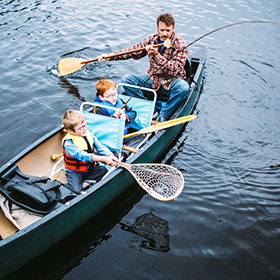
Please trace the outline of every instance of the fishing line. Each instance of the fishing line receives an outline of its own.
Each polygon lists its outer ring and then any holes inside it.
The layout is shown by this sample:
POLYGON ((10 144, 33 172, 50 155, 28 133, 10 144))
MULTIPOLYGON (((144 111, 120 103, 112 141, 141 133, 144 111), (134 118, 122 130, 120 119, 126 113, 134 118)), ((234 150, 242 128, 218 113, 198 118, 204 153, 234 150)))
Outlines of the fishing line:
POLYGON ((161 69, 171 60, 182 51, 188 47, 192 45, 198 41, 209 35, 226 28, 237 25, 248 23, 267 23, 280 25, 280 23, 272 21, 259 20, 255 20, 253 21, 246 21, 238 22, 230 24, 224 26, 211 31, 201 36, 195 40, 193 41, 185 47, 181 49, 180 49, 171 56, 171 59, 167 61, 152 73, 148 78, 133 94, 123 105, 122 108, 124 108, 131 99, 145 84, 149 79, 161 69))

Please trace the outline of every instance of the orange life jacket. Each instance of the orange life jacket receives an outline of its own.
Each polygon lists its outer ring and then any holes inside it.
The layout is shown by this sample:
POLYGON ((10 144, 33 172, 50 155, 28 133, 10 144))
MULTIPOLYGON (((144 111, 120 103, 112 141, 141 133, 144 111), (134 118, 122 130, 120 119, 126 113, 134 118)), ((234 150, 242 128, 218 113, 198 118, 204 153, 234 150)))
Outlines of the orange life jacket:
POLYGON ((72 140, 75 146, 76 146, 81 149, 90 153, 94 152, 93 151, 93 144, 94 144, 92 135, 87 131, 87 133, 85 137, 79 136, 72 134, 68 133, 63 139, 62 142, 62 146, 64 157, 64 165, 66 169, 74 171, 86 172, 88 171, 88 167, 93 163, 90 162, 83 162, 69 155, 66 151, 64 147, 64 144, 66 140, 72 140))

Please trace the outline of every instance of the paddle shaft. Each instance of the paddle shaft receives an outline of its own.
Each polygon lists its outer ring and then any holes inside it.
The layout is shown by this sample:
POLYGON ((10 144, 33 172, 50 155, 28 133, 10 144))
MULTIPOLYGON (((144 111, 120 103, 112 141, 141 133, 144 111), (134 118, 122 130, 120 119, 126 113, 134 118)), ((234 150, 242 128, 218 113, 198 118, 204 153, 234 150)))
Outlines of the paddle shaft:
MULTIPOLYGON (((104 56, 104 60, 105 59, 121 56, 122 55, 131 53, 145 50, 145 47, 141 48, 135 49, 132 50, 123 52, 110 55, 104 56)), ((98 58, 94 58, 96 59, 93 59, 85 61, 79 62, 82 64, 86 64, 90 62, 93 62, 98 60, 98 58)), ((164 46, 165 42, 163 43, 154 45, 153 47, 159 47, 164 46)))
MULTIPOLYGON (((190 116, 186 116, 159 123, 155 125, 150 126, 135 132, 133 133, 127 134, 122 138, 127 138, 132 136, 141 134, 145 134, 157 131, 171 127, 177 125, 196 119, 198 117, 195 115, 188 115, 190 116)), ((139 149, 131 147, 125 145, 123 149, 131 152, 136 153, 139 149)), ((55 160, 60 157, 63 156, 63 153, 59 153, 61 154, 54 154, 51 156, 52 160, 55 160)))

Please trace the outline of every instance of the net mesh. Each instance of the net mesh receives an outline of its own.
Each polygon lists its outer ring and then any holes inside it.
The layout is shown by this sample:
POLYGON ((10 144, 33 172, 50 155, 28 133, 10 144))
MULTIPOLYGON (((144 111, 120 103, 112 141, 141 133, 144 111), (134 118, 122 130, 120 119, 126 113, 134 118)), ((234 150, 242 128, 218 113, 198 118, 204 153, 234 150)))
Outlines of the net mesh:
POLYGON ((175 198, 182 192, 184 185, 184 179, 180 171, 173 167, 169 165, 161 164, 134 164, 131 169, 132 174, 144 190, 148 192, 152 196, 157 199, 166 201, 171 200, 175 198))

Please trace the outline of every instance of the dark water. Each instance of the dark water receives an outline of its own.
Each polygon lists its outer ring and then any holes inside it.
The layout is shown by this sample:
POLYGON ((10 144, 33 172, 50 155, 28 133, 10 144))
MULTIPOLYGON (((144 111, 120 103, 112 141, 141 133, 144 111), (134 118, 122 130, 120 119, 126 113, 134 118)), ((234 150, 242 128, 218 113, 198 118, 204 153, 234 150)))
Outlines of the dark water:
MULTIPOLYGON (((99 215, 33 263, 20 271, 28 279, 280 279, 280 169, 268 167, 280 162, 279 118, 280 62, 279 48, 280 42, 280 25, 258 23, 235 26, 215 33, 194 44, 189 51, 193 52, 202 45, 209 49, 203 89, 196 111, 198 119, 188 124, 182 135, 162 161, 173 165, 183 172, 185 180, 185 189, 177 199, 170 202, 159 202, 144 193, 135 185, 99 215)), ((94 94, 96 81, 102 77, 109 77, 117 83, 125 73, 145 73, 148 66, 148 60, 99 63, 90 63, 80 71, 65 79, 58 76, 56 66, 61 56, 68 53, 88 59, 129 46, 156 31, 155 19, 159 13, 171 11, 176 19, 176 31, 189 43, 209 31, 231 23, 247 20, 267 20, 280 22, 280 8, 278 0, 188 1, 184 4, 174 1, 79 1, 25 1, 1 0, 0 7, 1 55, 0 59, 1 89, 0 160, 2 165, 31 143, 59 124, 62 115, 68 108, 78 108, 82 101, 92 101, 94 94)))

